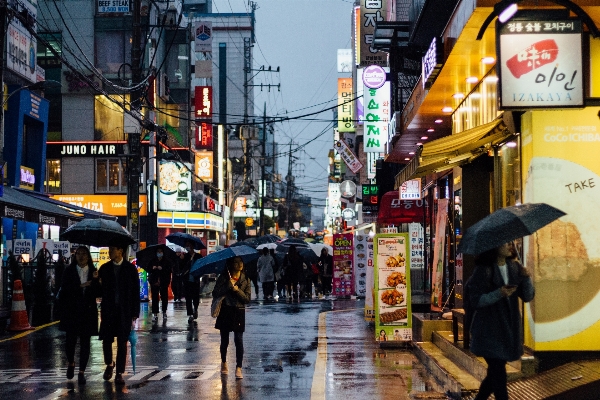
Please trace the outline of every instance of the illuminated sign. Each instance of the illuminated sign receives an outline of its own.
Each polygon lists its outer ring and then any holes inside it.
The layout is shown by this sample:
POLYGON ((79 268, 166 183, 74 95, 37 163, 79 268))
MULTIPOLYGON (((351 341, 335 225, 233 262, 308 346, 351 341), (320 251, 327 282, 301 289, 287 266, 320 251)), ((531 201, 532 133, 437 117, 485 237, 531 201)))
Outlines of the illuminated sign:
POLYGON ((378 22, 389 21, 395 19, 395 16, 391 15, 395 8, 391 6, 391 2, 386 0, 360 0, 360 12, 357 12, 357 33, 359 46, 357 47, 360 59, 358 65, 362 67, 375 64, 383 66, 387 65, 388 54, 372 47, 375 27, 378 22))
POLYGON ((212 103, 212 92, 213 94, 212 86, 195 86, 195 118, 201 120, 212 120, 212 112, 213 108, 212 103))
POLYGON ((421 178, 417 179, 414 179, 406 181, 402 184, 400 188, 399 193, 400 200, 410 200, 421 199, 421 178))
POLYGON ((97 142, 47 142, 46 147, 46 158, 79 157, 96 157, 117 156, 125 154, 124 146, 127 142, 109 142, 99 141, 97 142))
POLYGON ((20 183, 19 187, 25 189, 30 190, 34 190, 35 180, 34 170, 31 168, 20 166, 20 183))
POLYGON ((195 157, 196 175, 197 175, 196 182, 213 182, 213 151, 202 151, 196 153, 195 157))
POLYGON ((386 80, 386 71, 381 67, 377 65, 371 65, 363 70, 362 78, 364 85, 368 88, 372 89, 376 89, 380 88, 385 84, 386 80))
POLYGON ((388 139, 389 124, 391 108, 390 97, 390 82, 385 82, 381 88, 377 89, 369 88, 365 86, 364 91, 364 96, 365 116, 363 121, 364 129, 364 135, 363 148, 365 153, 382 153, 386 151, 386 146, 388 139))
POLYGON ((363 213, 378 213, 379 209, 378 198, 378 185, 370 184, 362 184, 362 209, 363 213))
POLYGON ((98 13, 129 13, 130 9, 129 0, 98 0, 98 13))
POLYGON ((338 132, 355 132, 355 127, 353 115, 354 114, 353 93, 353 83, 352 78, 338 78, 338 132))
MULTIPOLYGON (((52 196, 53 199, 79 207, 115 216, 127 216, 127 195, 114 194, 92 195, 65 194, 63 195, 56 195, 52 196)), ((140 215, 144 216, 147 215, 147 195, 140 195, 140 215)))
POLYGON ((159 176, 159 210, 187 211, 191 211, 192 202, 191 201, 191 165, 182 163, 175 161, 163 161, 160 163, 159 176))
POLYGON ((213 149, 213 128, 212 124, 204 122, 199 124, 196 128, 196 149, 211 150, 213 149))
POLYGON ((501 108, 507 109, 580 107, 584 105, 582 43, 582 29, 580 20, 543 20, 515 20, 497 27, 499 38, 499 70, 501 101, 501 108))
POLYGON ((437 76, 443 65, 443 42, 434 37, 425 55, 422 59, 422 80, 423 88, 429 88, 437 76))

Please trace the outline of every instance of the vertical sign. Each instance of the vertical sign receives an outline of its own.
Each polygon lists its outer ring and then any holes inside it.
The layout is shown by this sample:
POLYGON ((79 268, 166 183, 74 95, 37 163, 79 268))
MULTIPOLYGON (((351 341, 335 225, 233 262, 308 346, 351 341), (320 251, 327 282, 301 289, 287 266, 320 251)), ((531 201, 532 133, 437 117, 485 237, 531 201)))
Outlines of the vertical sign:
POLYGON ((363 69, 364 99, 364 153, 381 153, 386 151, 386 145, 388 138, 388 133, 390 114, 390 84, 386 79, 386 71, 382 68, 375 65, 363 69))
POLYGON ((499 35, 499 71, 502 108, 542 108, 583 106, 583 82, 582 33, 581 20, 550 20, 544 21, 541 15, 540 20, 524 21, 515 20, 497 27, 499 35))
POLYGON ((376 24, 385 21, 387 15, 388 5, 388 0, 360 0, 361 6, 359 16, 359 33, 360 51, 359 66, 365 66, 373 64, 383 66, 387 66, 387 53, 377 50, 372 47, 374 33, 376 24))
POLYGON ((333 275, 333 291, 335 296, 349 296, 353 294, 353 264, 354 260, 353 253, 353 234, 334 234, 333 255, 333 275))
POLYGON ((408 341, 412 339, 410 275, 409 239, 407 232, 398 234, 379 234, 375 236, 375 303, 375 327, 376 341, 408 341))
POLYGON ((352 78, 338 78, 338 132, 355 132, 355 127, 353 115, 354 105, 352 101, 353 97, 353 83, 352 78))
POLYGON ((212 120, 213 110, 212 97, 213 99, 213 91, 212 86, 195 86, 195 116, 196 120, 212 120))
POLYGON ((197 175, 196 182, 213 182, 213 151, 201 151, 195 153, 195 159, 196 175, 197 175))
MULTIPOLYGON (((357 98, 355 102, 356 109, 355 113, 356 119, 358 125, 363 125, 364 115, 364 84, 359 79, 356 85, 356 96, 357 98)), ((364 69, 360 67, 357 71, 356 76, 362 77, 364 69)))
POLYGON ((211 150, 212 152, 213 146, 213 125, 209 123, 204 122, 197 124, 196 129, 196 141, 195 145, 196 149, 201 150, 211 150))
POLYGON ((195 51, 198 52, 212 52, 212 22, 208 22, 198 22, 194 25, 195 51))
POLYGON ((431 298, 431 307, 432 311, 441 311, 443 304, 443 292, 444 254, 446 234, 447 209, 448 205, 448 199, 439 199, 437 207, 436 226, 435 239, 433 257, 432 285, 431 298))
POLYGON ((375 318, 374 303, 374 254, 373 237, 366 231, 357 231, 355 238, 356 245, 364 245, 363 249, 366 249, 366 253, 357 251, 355 256, 356 270, 360 279, 364 274, 365 286, 365 304, 364 317, 366 322, 374 322, 375 318))
MULTIPOLYGON (((366 278, 367 274, 367 263, 369 251, 365 236, 362 232, 359 234, 357 233, 354 238, 354 267, 355 289, 356 296, 366 296, 366 290, 367 282, 366 278)), ((372 242, 371 244, 371 257, 372 255, 372 242)))

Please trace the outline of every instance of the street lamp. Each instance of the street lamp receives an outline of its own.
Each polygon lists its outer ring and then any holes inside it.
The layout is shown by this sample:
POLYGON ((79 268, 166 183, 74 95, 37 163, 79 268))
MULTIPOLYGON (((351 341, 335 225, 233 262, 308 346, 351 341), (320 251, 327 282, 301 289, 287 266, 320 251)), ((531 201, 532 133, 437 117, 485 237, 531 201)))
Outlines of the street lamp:
MULTIPOLYGON (((3 97, 2 105, 0 108, 0 188, 4 182, 4 112, 4 108, 11 96, 17 93, 22 90, 26 89, 35 90, 42 90, 53 87, 60 87, 61 83, 57 81, 53 80, 45 80, 20 87, 8 94, 3 97)), ((2 93, 4 96, 4 86, 2 86, 2 93)), ((2 194, 0 191, 0 197, 2 194)))

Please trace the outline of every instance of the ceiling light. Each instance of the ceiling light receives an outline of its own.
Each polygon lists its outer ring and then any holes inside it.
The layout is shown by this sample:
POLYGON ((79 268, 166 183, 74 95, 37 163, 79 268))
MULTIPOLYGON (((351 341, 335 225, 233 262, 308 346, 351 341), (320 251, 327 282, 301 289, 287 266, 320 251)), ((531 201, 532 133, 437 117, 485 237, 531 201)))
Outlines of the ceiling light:
POLYGON ((494 64, 496 60, 494 59, 496 58, 489 56, 491 57, 485 57, 481 59, 481 62, 484 64, 494 64))
POLYGON ((407 157, 403 160, 408 161, 411 159, 407 157))
POLYGON ((517 12, 518 8, 516 3, 513 3, 505 9, 499 14, 498 19, 501 23, 505 23, 506 22, 517 12))
POLYGON ((504 144, 508 147, 513 148, 517 146, 517 143, 515 141, 511 141, 504 144))
POLYGON ((442 112, 447 113, 449 113, 453 111, 453 108, 448 106, 449 107, 446 107, 442 108, 442 112))
MULTIPOLYGON (((414 152, 409 152, 408 154, 410 155, 414 155, 416 153, 414 152)), ((508 145, 508 144, 507 143, 507 145, 508 145)))
POLYGON ((498 82, 499 78, 496 76, 489 76, 485 78, 484 77, 484 82, 489 83, 493 83, 498 82))
POLYGON ((439 124, 443 123, 443 120, 441 119, 436 119, 434 122, 437 124, 439 124))
POLYGON ((466 82, 469 83, 473 84, 478 82, 480 80, 476 77, 473 76, 466 78, 466 82))
POLYGON ((421 142, 417 142, 416 144, 417 146, 421 146, 424 144, 421 142))
POLYGON ((432 128, 430 128, 426 131, 429 132, 434 132, 434 129, 432 128))
POLYGON ((428 136, 423 136, 422 135, 421 140, 427 140, 428 138, 428 136))
POLYGON ((461 99, 465 97, 466 96, 462 93, 455 93, 452 97, 456 99, 461 99))

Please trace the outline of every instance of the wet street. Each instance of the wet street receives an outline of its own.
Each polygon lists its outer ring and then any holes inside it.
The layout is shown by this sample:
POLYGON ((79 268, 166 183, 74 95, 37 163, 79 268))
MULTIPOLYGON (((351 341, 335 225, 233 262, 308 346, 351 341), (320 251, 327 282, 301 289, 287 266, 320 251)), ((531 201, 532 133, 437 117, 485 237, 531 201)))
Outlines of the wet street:
POLYGON ((51 399, 74 398, 99 399, 127 398, 136 399, 164 398, 239 399, 382 399, 447 398, 433 391, 423 369, 409 349, 381 349, 373 339, 373 328, 363 321, 363 301, 349 300, 304 300, 299 303, 252 301, 247 310, 244 339, 245 351, 243 371, 244 379, 236 380, 234 376, 235 352, 232 334, 228 355, 230 375, 220 376, 219 334, 210 315, 210 298, 204 298, 199 310, 198 321, 188 325, 184 303, 169 302, 168 319, 153 325, 148 310, 149 303, 142 303, 142 315, 137 324, 138 341, 135 374, 128 354, 124 386, 115 386, 113 381, 106 382, 101 378, 104 370, 101 342, 92 337, 92 355, 86 371, 87 385, 77 384, 77 369, 74 380, 66 380, 66 358, 64 354, 64 333, 59 331, 54 323, 20 334, 3 333, 0 337, 0 396, 4 399, 51 399))

